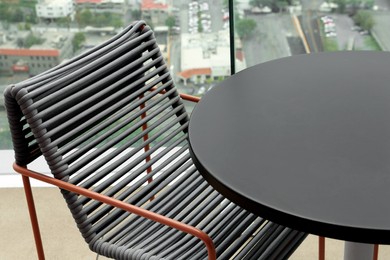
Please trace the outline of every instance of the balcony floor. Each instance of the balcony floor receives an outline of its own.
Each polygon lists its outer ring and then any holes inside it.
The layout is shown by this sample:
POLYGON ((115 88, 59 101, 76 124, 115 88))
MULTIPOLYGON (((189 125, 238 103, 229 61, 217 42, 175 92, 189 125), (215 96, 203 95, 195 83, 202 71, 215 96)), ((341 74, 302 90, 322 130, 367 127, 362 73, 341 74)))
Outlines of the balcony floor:
MULTIPOLYGON (((45 187, 34 187, 33 190, 42 236, 46 257, 48 259, 64 260, 71 259, 89 260, 96 259, 108 259, 103 257, 98 257, 90 251, 87 245, 79 233, 67 208, 57 188, 45 187)), ((0 210, 1 214, 0 223, 0 243, 3 247, 0 251, 0 259, 37 259, 34 242, 23 190, 22 188, 0 188, 0 210)), ((295 260, 318 259, 318 237, 314 236, 309 236, 297 250, 290 259, 295 260)), ((342 259, 343 251, 343 241, 330 239, 326 239, 326 259, 342 259)), ((390 253, 390 246, 381 246, 379 250, 379 259, 389 259, 390 253)))

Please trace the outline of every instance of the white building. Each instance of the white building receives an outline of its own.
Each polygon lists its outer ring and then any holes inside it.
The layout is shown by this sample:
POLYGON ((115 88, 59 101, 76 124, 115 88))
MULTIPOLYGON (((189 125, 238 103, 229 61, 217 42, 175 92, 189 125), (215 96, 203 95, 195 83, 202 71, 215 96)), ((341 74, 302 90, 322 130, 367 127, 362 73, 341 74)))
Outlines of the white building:
POLYGON ((38 0, 38 2, 36 5, 36 11, 37 15, 39 18, 48 19, 53 19, 65 17, 69 16, 72 17, 74 12, 73 1, 74 0, 38 0))
POLYGON ((165 25, 165 22, 169 15, 170 8, 169 5, 169 1, 165 0, 142 0, 141 5, 142 19, 146 21, 150 22, 155 26, 165 25))
POLYGON ((122 14, 126 11, 126 5, 125 0, 74 0, 75 5, 80 9, 88 9, 93 12, 101 13, 106 12, 112 12, 122 14))
MULTIPOLYGON (((194 83, 202 84, 208 81, 219 81, 231 75, 230 66, 230 55, 229 30, 223 30, 216 33, 198 33, 190 34, 186 33, 181 35, 181 72, 179 72, 177 76, 187 84, 188 80, 192 81, 194 83)), ((240 50, 240 53, 236 52, 236 67, 238 71, 245 67, 245 61, 240 50)))

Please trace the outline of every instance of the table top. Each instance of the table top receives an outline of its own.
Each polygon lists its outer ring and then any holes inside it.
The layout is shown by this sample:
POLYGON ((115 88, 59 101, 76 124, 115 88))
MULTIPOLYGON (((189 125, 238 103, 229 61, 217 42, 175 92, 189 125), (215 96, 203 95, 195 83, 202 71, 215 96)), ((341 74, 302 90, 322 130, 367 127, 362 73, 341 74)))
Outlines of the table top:
POLYGON ((359 51, 310 54, 293 56, 260 64, 235 74, 209 91, 195 108, 191 116, 189 128, 189 140, 192 157, 199 170, 211 185, 229 199, 250 211, 277 223, 305 232, 355 242, 390 244, 390 53, 359 51))

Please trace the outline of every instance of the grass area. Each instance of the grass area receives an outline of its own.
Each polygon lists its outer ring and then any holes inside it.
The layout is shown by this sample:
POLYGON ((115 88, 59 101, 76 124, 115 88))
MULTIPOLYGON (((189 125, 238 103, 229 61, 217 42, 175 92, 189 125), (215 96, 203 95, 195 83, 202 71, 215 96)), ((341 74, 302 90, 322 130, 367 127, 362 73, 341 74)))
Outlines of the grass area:
POLYGON ((324 51, 338 51, 339 49, 338 43, 336 39, 334 38, 330 38, 322 37, 323 41, 323 45, 324 51))
POLYGON ((364 42, 366 46, 370 48, 370 50, 382 51, 381 50, 381 49, 379 45, 373 36, 369 35, 368 34, 365 38, 364 42))
POLYGON ((324 26, 322 25, 321 24, 319 20, 318 19, 318 23, 320 28, 320 35, 322 40, 323 48, 324 51, 330 51, 328 52, 335 51, 339 51, 339 48, 337 40, 335 37, 326 37, 325 35, 324 26))

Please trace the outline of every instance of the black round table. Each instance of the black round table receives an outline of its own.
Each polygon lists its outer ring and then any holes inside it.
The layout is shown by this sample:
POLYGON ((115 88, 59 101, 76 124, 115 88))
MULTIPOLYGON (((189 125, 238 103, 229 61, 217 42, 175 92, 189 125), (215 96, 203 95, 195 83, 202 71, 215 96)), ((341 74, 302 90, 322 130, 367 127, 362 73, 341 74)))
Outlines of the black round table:
POLYGON ((190 119, 189 132, 190 149, 193 159, 199 170, 212 186, 229 199, 250 211, 275 222, 305 232, 353 242, 366 243, 390 244, 390 53, 380 52, 358 51, 309 54, 288 57, 260 64, 235 74, 208 92, 195 108, 190 119))

